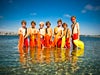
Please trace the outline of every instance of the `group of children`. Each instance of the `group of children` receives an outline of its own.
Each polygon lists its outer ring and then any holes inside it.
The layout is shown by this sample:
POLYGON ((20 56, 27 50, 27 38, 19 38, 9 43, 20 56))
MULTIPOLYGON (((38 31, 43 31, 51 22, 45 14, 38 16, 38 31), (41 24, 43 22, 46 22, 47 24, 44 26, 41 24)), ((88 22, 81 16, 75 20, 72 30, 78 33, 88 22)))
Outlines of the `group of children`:
POLYGON ((72 26, 71 24, 72 31, 69 30, 71 29, 69 29, 67 24, 66 23, 62 23, 62 20, 61 19, 57 21, 57 25, 54 29, 54 33, 53 31, 51 27, 50 28, 51 24, 48 20, 46 23, 42 22, 40 22, 39 26, 41 27, 38 29, 36 29, 36 24, 33 20, 31 23, 31 27, 27 29, 26 25, 26 21, 23 20, 21 23, 22 27, 20 29, 19 27, 18 34, 18 35, 23 37, 23 39, 20 39, 19 37, 19 46, 29 47, 27 46, 34 47, 42 48, 46 47, 49 48, 54 47, 61 48, 62 42, 62 38, 65 37, 65 42, 64 40, 65 44, 64 42, 64 48, 70 48, 70 38, 72 38, 73 48, 75 49, 76 47, 73 42, 73 40, 75 40, 79 39, 80 32, 79 29, 79 25, 76 21, 76 17, 74 16, 71 17, 72 26), (44 25, 46 25, 46 28, 44 28, 44 25), (29 40, 28 42, 28 38, 29 36, 29 40))

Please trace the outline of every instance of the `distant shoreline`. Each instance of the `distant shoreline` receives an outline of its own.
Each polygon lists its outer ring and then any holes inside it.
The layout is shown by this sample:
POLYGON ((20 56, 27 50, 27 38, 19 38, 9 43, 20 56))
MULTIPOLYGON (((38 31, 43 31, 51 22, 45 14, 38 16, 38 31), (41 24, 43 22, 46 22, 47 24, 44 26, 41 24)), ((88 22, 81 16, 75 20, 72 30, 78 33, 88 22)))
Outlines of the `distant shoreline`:
POLYGON ((100 35, 80 35, 86 37, 91 37, 100 38, 100 35))
POLYGON ((13 32, 0 32, 0 35, 19 35, 17 33, 13 32))
MULTIPOLYGON (((11 36, 17 36, 18 34, 14 32, 0 32, 0 36, 8 36, 6 35, 11 36)), ((89 37, 93 37, 100 38, 100 35, 81 35, 79 36, 89 37)))

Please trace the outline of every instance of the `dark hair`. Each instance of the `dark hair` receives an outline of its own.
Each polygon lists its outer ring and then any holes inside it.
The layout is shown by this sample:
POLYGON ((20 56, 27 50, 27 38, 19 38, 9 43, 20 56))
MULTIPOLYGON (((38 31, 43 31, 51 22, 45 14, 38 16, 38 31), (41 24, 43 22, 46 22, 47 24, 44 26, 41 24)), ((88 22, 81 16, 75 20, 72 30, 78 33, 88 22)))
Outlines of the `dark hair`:
POLYGON ((23 22, 26 26, 26 21, 24 20, 22 20, 21 24, 23 24, 23 22))
POLYGON ((63 22, 62 26, 62 28, 65 24, 67 28, 68 26, 65 22, 64 24, 63 22))
POLYGON ((71 19, 74 18, 76 19, 76 16, 71 16, 71 19))
POLYGON ((62 20, 60 18, 57 22, 57 23, 61 22, 62 24, 62 20))
POLYGON ((48 20, 46 23, 46 27, 49 23, 51 26, 51 24, 48 20))
POLYGON ((34 21, 33 21, 31 22, 31 26, 33 22, 36 26, 36 22, 34 21))

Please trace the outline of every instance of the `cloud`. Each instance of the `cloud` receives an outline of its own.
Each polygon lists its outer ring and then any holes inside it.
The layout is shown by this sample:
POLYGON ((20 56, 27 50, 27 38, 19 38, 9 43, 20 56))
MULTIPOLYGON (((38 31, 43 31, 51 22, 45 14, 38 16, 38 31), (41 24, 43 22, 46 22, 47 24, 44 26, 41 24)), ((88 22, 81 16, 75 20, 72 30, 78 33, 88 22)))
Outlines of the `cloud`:
POLYGON ((4 16, 0 16, 0 19, 4 18, 2 17, 4 16))
POLYGON ((65 13, 64 17, 70 18, 71 16, 72 15, 66 14, 65 13))
POLYGON ((81 12, 84 13, 86 13, 88 11, 99 11, 100 10, 100 6, 94 6, 90 4, 87 4, 81 12))
POLYGON ((85 13, 87 12, 87 11, 85 9, 80 12, 85 13))
POLYGON ((89 4, 85 6, 85 9, 88 10, 94 10, 94 7, 91 5, 89 4))
POLYGON ((31 16, 33 16, 37 15, 37 13, 30 13, 31 16))

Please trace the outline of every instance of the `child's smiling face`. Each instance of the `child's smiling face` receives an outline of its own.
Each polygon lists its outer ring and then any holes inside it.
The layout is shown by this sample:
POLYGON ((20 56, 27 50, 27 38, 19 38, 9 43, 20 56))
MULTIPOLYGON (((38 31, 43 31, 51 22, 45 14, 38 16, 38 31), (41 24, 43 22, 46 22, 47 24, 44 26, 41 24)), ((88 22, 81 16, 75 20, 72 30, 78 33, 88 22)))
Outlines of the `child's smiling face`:
POLYGON ((76 18, 72 17, 71 19, 72 23, 75 23, 76 22, 76 18))
POLYGON ((35 24, 33 23, 31 24, 32 28, 35 28, 35 24))
POLYGON ((26 24, 24 23, 22 23, 22 27, 25 28, 26 28, 26 24))
POLYGON ((47 26, 48 29, 50 26, 49 22, 46 26, 47 26))
POLYGON ((58 22, 58 26, 59 28, 62 24, 62 22, 58 22))
POLYGON ((68 26, 66 23, 63 23, 62 26, 65 30, 68 26))
POLYGON ((67 27, 68 26, 64 25, 63 28, 66 29, 67 27))
POLYGON ((41 30, 44 26, 44 24, 40 24, 40 25, 41 30))

